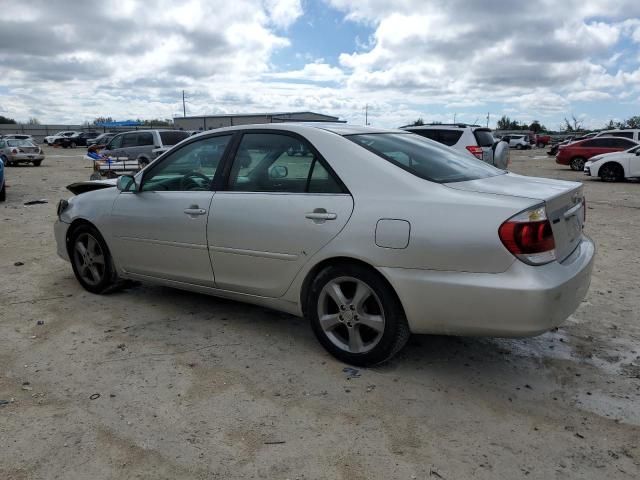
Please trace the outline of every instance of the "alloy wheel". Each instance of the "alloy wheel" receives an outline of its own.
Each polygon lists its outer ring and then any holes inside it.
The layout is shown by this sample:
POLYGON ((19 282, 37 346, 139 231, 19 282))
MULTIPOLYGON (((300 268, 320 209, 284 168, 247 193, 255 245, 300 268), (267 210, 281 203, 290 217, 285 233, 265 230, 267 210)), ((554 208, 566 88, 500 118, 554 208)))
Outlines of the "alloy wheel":
POLYGON ((351 277, 339 277, 328 282, 321 291, 318 300, 317 310, 320 327, 328 339, 337 347, 346 352, 357 354, 369 352, 381 341, 385 328, 385 316, 381 301, 371 287, 361 280, 351 277))
POLYGON ((76 238, 74 246, 74 261, 79 275, 89 286, 96 286, 103 280, 106 271, 105 258, 104 253, 97 239, 89 233, 82 233, 76 238))

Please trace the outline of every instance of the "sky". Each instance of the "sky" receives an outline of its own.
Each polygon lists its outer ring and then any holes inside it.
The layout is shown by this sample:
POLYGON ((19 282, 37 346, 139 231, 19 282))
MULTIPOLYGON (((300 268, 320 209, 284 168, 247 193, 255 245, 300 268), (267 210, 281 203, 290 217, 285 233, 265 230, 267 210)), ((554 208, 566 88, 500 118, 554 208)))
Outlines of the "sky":
POLYGON ((0 0, 0 114, 23 122, 33 116, 43 123, 79 123, 108 115, 117 120, 181 117, 183 89, 185 93, 187 115, 284 111, 312 111, 338 116, 349 123, 364 124, 366 108, 370 125, 394 128, 417 120, 487 124, 493 127, 502 114, 524 123, 538 120, 552 130, 559 128, 565 117, 576 116, 587 128, 600 128, 611 120, 618 121, 640 114, 640 0, 393 0, 147 0, 0 0))

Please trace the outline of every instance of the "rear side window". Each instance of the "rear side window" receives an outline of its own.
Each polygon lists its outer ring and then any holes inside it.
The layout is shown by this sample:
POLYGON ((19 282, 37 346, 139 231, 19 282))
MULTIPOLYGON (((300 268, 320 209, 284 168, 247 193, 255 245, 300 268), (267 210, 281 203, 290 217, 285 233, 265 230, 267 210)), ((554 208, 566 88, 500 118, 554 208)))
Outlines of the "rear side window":
POLYGON ((153 134, 150 132, 144 132, 142 133, 138 133, 137 138, 137 145, 140 146, 144 146, 153 145, 153 134))
POLYGON ((407 171, 421 178, 434 182, 441 183, 458 182, 490 177, 506 173, 470 156, 434 143, 416 135, 393 133, 384 133, 382 134, 363 134, 349 135, 344 137, 350 140, 382 158, 407 171))
POLYGON ((627 149, 631 148, 634 144, 635 143, 625 138, 612 138, 611 141, 613 145, 611 145, 615 148, 622 148, 626 150, 627 149))
POLYGON ((474 131, 474 135, 476 139, 478 146, 485 147, 491 147, 495 141, 491 131, 489 130, 484 130, 478 129, 474 131))
POLYGON ((633 132, 629 132, 613 132, 609 134, 616 137, 622 137, 630 139, 633 139, 633 132))
POLYGON ((129 134, 125 134, 123 137, 122 144, 122 148, 133 147, 137 146, 137 141, 138 135, 135 133, 131 133, 129 134))
POLYGON ((163 146, 175 145, 185 139, 189 137, 189 133, 182 131, 160 131, 159 133, 163 146))
POLYGON ((589 140, 584 142, 580 145, 577 146, 588 147, 611 147, 612 145, 609 138, 597 138, 595 139, 589 140))

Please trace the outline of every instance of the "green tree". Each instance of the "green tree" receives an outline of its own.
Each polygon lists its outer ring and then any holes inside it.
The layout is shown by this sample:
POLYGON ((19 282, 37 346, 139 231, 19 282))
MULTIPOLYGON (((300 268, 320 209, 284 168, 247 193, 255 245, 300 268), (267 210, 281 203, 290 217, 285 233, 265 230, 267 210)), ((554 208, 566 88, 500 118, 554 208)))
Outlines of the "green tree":
POLYGON ((530 130, 536 134, 537 134, 542 131, 542 127, 539 121, 538 120, 534 120, 529 127, 529 131, 530 130))
POLYGON ((39 120, 35 117, 30 117, 27 122, 28 125, 39 125, 41 124, 39 120))
POLYGON ((423 121, 422 117, 421 117, 417 119, 412 123, 411 122, 410 126, 422 126, 424 125, 424 121, 423 121))
POLYGON ((633 116, 625 121, 625 126, 628 128, 632 128, 637 129, 635 128, 640 128, 640 116, 633 116))
POLYGON ((497 129, 500 130, 509 130, 511 125, 511 119, 504 115, 497 121, 497 129))
POLYGON ((0 115, 0 124, 16 124, 17 122, 13 119, 0 115))
POLYGON ((561 130, 563 130, 567 132, 577 132, 581 130, 582 130, 583 125, 583 121, 582 121, 578 119, 572 113, 572 118, 570 122, 565 116, 564 120, 564 124, 565 125, 561 126, 561 130))

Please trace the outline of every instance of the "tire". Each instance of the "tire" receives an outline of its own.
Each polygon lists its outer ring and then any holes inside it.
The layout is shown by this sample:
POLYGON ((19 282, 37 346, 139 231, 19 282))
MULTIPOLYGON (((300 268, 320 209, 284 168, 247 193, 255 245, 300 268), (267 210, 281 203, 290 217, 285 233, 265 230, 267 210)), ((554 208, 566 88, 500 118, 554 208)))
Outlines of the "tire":
POLYGON ((103 238, 96 228, 84 223, 72 231, 70 236, 69 255, 76 278, 83 288, 92 293, 99 294, 104 292, 116 283, 117 277, 108 248, 103 238), (82 243, 82 247, 77 246, 82 243))
POLYGON ((538 148, 544 148, 545 144, 541 142, 538 142, 537 145, 538 148))
POLYGON ((622 166, 616 163, 607 163, 600 168, 598 173, 602 181, 607 182, 618 182, 624 180, 624 170, 622 166))
POLYGON ((584 166, 586 162, 586 159, 582 157, 574 157, 570 162, 570 168, 575 171, 582 171, 584 170, 584 166))
POLYGON ((97 172, 95 172, 91 174, 89 179, 92 180, 101 180, 102 178, 102 176, 97 172))
POLYGON ((138 158, 138 163, 141 169, 142 169, 149 165, 150 161, 148 159, 144 158, 140 158, 139 160, 138 158))
POLYGON ((76 147, 76 143, 72 141, 70 144, 70 148, 74 148, 76 147))
POLYGON ((523 148, 521 144, 517 144, 515 148, 518 150, 522 150, 522 148, 523 148))
POLYGON ((37 160, 32 162, 34 166, 39 167, 41 165, 42 161, 43 160, 37 160))
POLYGON ((373 270, 364 266, 353 264, 346 264, 327 267, 320 271, 312 283, 306 303, 306 312, 316 337, 326 350, 338 359, 346 363, 359 366, 370 366, 382 363, 388 360, 404 347, 410 336, 410 330, 402 307, 395 293, 381 275, 373 270))
POLYGON ((1 189, 0 190, 0 202, 4 202, 6 199, 6 186, 7 185, 3 184, 1 189))

